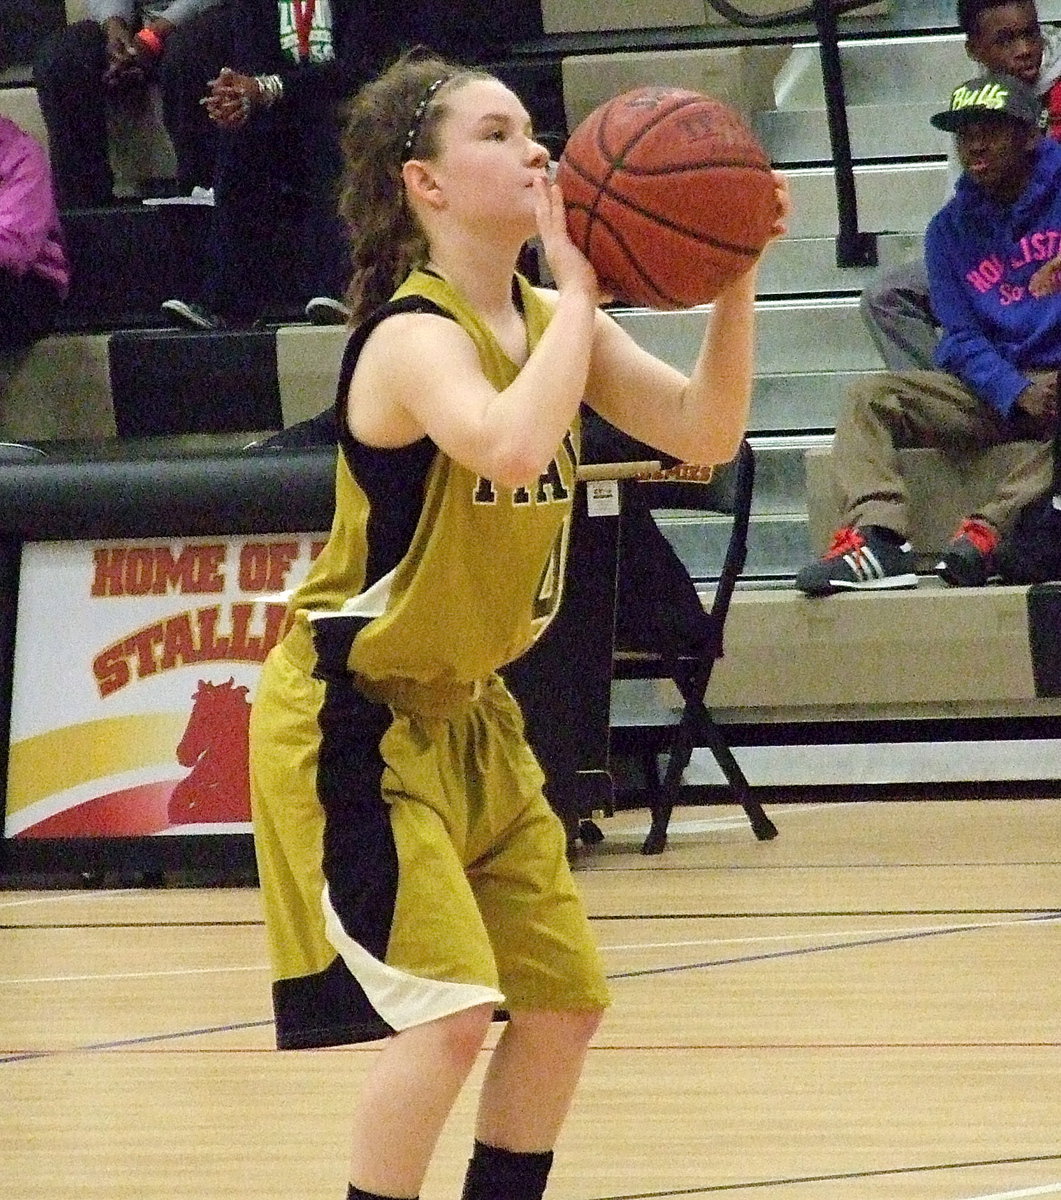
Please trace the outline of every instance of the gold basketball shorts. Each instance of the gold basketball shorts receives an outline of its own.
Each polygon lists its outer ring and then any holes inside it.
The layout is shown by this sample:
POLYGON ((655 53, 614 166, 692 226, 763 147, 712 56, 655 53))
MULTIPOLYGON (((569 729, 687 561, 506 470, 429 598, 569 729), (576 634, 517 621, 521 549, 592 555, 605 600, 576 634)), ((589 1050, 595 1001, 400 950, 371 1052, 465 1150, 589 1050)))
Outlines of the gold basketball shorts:
POLYGON ((601 1009, 609 996, 597 950, 567 862, 564 828, 543 796, 543 774, 527 743, 518 706, 498 676, 456 695, 420 691, 403 708, 368 698, 347 673, 311 676, 291 635, 272 652, 263 670, 251 717, 251 775, 255 844, 274 973, 273 996, 278 1047, 301 1048, 371 1040, 484 1003, 507 1011, 601 1009))

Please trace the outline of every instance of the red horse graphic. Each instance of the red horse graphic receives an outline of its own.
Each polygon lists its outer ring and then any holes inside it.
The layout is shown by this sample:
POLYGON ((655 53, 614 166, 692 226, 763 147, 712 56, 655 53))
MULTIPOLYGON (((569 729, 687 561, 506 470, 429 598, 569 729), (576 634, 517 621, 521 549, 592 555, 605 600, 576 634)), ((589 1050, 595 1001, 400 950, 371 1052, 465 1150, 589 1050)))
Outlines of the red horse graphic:
POLYGON ((250 820, 248 756, 248 733, 250 706, 247 687, 235 685, 233 677, 221 685, 200 680, 193 698, 193 708, 184 734, 176 750, 176 758, 182 766, 191 768, 190 773, 175 785, 169 799, 168 816, 170 824, 225 822, 245 822, 250 820))

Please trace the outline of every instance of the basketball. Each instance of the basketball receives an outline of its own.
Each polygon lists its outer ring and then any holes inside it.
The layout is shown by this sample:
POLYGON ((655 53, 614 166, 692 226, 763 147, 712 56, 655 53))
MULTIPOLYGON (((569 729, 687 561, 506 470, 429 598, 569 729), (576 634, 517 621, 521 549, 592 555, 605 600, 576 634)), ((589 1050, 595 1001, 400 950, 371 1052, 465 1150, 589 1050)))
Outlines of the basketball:
POLYGON ((770 161, 746 121, 726 103, 688 89, 642 87, 619 95, 595 109, 571 134, 558 163, 557 180, 563 195, 570 237, 595 267, 602 289, 622 302, 665 310, 682 309, 709 302, 755 261, 769 239, 778 212, 770 161))

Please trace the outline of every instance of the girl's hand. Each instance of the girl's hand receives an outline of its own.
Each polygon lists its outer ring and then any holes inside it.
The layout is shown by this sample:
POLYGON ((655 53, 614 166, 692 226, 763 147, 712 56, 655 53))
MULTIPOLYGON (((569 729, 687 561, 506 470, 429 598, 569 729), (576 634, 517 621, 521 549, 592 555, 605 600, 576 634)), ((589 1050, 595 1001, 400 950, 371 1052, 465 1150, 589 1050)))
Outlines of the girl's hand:
POLYGON ((570 239, 567 227, 566 213, 560 188, 543 177, 534 180, 535 212, 539 234, 548 265, 558 291, 563 292, 570 289, 582 289, 596 301, 599 295, 599 287, 595 271, 587 258, 570 239))
POLYGON ((772 174, 777 205, 777 215, 773 224, 770 235, 759 256, 749 265, 748 269, 721 290, 716 300, 731 295, 742 296, 750 292, 754 299, 754 287, 759 261, 768 246, 788 233, 788 223, 791 212, 791 196, 787 180, 780 172, 774 171, 772 174))
POLYGON ((777 213, 767 245, 788 233, 788 225, 792 209, 791 195, 787 179, 781 172, 773 171, 772 175, 777 206, 777 213))

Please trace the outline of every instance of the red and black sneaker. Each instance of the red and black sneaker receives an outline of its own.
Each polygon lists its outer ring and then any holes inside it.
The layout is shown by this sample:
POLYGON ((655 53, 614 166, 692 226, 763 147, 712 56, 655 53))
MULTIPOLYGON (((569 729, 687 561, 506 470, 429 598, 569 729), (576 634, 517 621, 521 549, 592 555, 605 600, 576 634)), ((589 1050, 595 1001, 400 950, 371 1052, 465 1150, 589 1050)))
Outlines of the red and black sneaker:
POLYGON ((914 553, 909 541, 900 543, 870 527, 863 528, 848 526, 838 530, 828 550, 822 558, 806 565, 796 574, 795 586, 810 596, 822 596, 849 590, 869 590, 914 587, 918 582, 914 567, 914 553))
POLYGON ((937 574, 948 584, 967 587, 984 586, 995 573, 995 558, 1000 539, 999 533, 989 522, 977 517, 965 519, 949 543, 935 569, 937 574))

